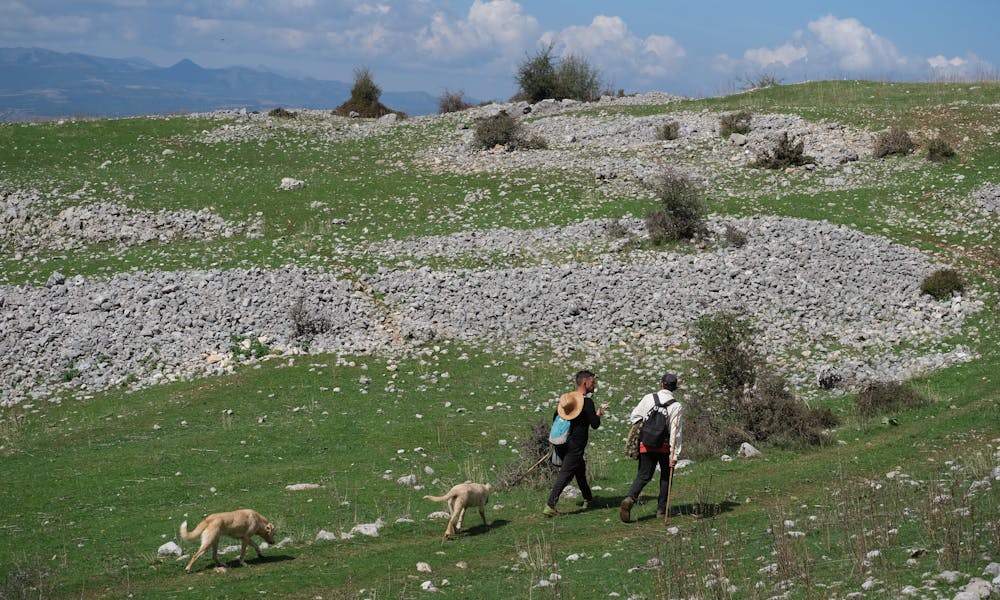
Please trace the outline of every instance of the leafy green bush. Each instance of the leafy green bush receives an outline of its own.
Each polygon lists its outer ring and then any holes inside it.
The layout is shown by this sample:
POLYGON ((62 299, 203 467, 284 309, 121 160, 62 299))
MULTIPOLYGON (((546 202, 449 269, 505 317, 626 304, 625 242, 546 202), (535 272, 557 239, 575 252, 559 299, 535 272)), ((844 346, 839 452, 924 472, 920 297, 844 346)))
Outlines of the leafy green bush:
POLYGON ((929 140, 927 148, 927 160, 934 162, 943 162, 955 156, 955 150, 944 140, 939 137, 929 140))
POLYGON ((748 110, 744 109, 739 111, 723 114, 720 118, 720 136, 727 138, 733 133, 748 134, 751 128, 752 113, 748 110))
POLYGON ((769 152, 765 152, 758 156, 754 162, 754 166, 771 169, 782 169, 794 166, 800 166, 814 162, 813 158, 804 154, 804 141, 800 140, 794 144, 789 138, 787 132, 782 132, 775 145, 769 152))
POLYGON ((255 336, 245 336, 234 334, 230 338, 230 350, 236 360, 248 360, 254 358, 260 358, 271 353, 271 348, 265 344, 261 342, 259 337, 255 336))
POLYGON ((867 418, 925 405, 929 402, 927 398, 903 384, 896 382, 872 382, 863 387, 855 397, 855 410, 860 417, 867 418))
POLYGON ((276 107, 268 112, 268 116, 278 118, 297 118, 297 113, 288 110, 282 107, 276 107))
POLYGON ((453 92, 446 89, 441 95, 438 100, 439 114, 461 111, 472 107, 473 105, 465 101, 464 96, 464 92, 461 91, 453 92))
POLYGON ((670 121, 660 125, 657 129, 657 139, 666 141, 678 139, 680 130, 680 123, 677 121, 670 121))
POLYGON ((906 130, 898 127, 893 127, 888 130, 880 133, 875 140, 873 153, 876 158, 881 158, 891 155, 906 155, 913 151, 916 147, 906 130))
POLYGON ((964 289, 964 281, 960 273, 953 269, 938 269, 925 277, 921 284, 921 289, 922 293, 928 294, 939 300, 950 298, 953 293, 961 293, 964 289))
POLYGON ((503 110, 495 115, 477 119, 474 134, 474 147, 489 149, 499 146, 503 146, 510 150, 525 149, 543 149, 547 147, 545 140, 538 136, 529 137, 521 121, 520 121, 503 110))
MULTIPOLYGON (((700 317, 692 324, 691 331, 694 340, 700 351, 701 367, 706 371, 711 387, 719 392, 730 402, 740 397, 754 384, 761 359, 754 343, 758 330, 745 315, 727 311, 722 311, 700 317)), ((731 406, 724 411, 735 415, 736 406, 731 406)))
POLYGON ((658 178, 654 186, 654 192, 658 198, 662 207, 661 211, 654 211, 646 214, 646 226, 651 240, 655 243, 693 238, 706 233, 705 216, 707 210, 701 187, 684 174, 668 171, 658 178))
POLYGON ((553 45, 549 44, 534 55, 529 57, 519 65, 515 79, 519 89, 517 97, 533 103, 550 98, 559 100, 568 98, 583 101, 592 101, 599 98, 602 85, 598 70, 582 57, 571 54, 560 60, 553 55, 553 45))
POLYGON ((585 102, 594 101, 600 98, 601 82, 598 70, 581 56, 570 54, 559 61, 556 70, 556 99, 568 98, 585 102))

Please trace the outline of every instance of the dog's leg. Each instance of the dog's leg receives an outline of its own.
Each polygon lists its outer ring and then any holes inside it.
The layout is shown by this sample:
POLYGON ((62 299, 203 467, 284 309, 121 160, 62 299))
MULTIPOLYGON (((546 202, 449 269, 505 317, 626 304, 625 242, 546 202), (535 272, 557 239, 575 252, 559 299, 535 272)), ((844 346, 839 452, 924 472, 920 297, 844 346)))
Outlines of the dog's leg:
POLYGON ((481 504, 480 504, 478 508, 484 524, 488 529, 489 526, 487 520, 485 516, 485 503, 481 504))
POLYGON ((242 568, 246 566, 245 560, 245 556, 248 544, 248 538, 241 538, 241 549, 239 559, 239 563, 242 568))
POLYGON ((457 515, 457 526, 455 529, 456 534, 461 532, 462 528, 465 509, 465 502, 462 498, 457 498, 455 508, 456 515, 453 515, 453 519, 457 515))
POLYGON ((247 539, 248 543, 253 546, 257 553, 258 558, 262 557, 263 556, 260 549, 259 545, 256 542, 252 537, 248 536, 247 539))
POLYGON ((193 564, 194 564, 196 560, 202 556, 208 548, 208 546, 203 544, 195 554, 194 554, 185 568, 185 571, 189 573, 193 564))

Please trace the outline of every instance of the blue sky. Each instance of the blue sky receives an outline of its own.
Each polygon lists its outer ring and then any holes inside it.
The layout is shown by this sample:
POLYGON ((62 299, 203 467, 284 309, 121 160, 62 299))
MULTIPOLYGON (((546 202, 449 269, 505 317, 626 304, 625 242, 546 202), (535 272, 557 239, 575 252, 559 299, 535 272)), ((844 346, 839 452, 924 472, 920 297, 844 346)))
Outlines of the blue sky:
POLYGON ((479 99, 506 99, 516 91, 514 76, 517 64, 546 44, 553 43, 557 55, 577 54, 598 68, 606 84, 629 92, 659 90, 690 95, 712 95, 738 89, 741 79, 766 73, 790 82, 837 78, 922 81, 997 78, 1000 61, 1000 0, 836 0, 667 0, 600 2, 589 0, 354 0, 0 0, 0 46, 33 46, 119 58, 140 56, 164 67, 186 57, 205 67, 249 66, 291 75, 350 82, 355 67, 368 66, 383 89, 395 91, 422 90, 436 95, 446 88, 479 99))

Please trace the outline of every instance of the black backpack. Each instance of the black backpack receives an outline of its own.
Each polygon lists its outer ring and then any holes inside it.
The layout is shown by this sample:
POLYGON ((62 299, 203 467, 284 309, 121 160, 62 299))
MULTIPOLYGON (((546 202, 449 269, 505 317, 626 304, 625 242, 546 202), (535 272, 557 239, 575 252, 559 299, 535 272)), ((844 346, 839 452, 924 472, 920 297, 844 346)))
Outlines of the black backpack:
POLYGON ((654 406, 645 417, 640 433, 640 442, 648 449, 661 447, 669 440, 670 428, 669 419, 666 413, 665 408, 677 401, 672 399, 664 403, 660 402, 658 392, 654 396, 654 406))

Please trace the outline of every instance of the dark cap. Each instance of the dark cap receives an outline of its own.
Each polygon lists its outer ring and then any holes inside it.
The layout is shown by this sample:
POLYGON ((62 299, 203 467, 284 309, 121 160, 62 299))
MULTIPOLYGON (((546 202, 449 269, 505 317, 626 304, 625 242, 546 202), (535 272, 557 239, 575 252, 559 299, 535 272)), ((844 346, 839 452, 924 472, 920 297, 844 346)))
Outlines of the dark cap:
POLYGON ((672 373, 668 372, 662 375, 660 379, 660 383, 665 387, 672 385, 676 385, 678 380, 676 375, 672 373))

